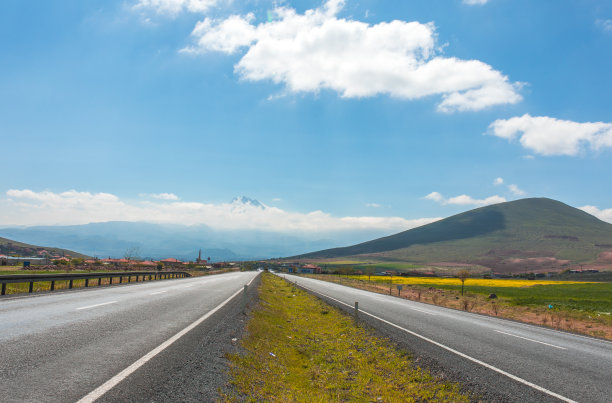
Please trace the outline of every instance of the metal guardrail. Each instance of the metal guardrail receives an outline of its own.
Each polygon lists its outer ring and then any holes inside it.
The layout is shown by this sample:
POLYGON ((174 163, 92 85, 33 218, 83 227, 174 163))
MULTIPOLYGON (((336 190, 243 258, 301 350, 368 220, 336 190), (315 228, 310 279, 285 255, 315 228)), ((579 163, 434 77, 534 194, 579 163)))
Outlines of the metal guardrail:
POLYGON ((29 293, 33 293, 33 285, 37 282, 51 282, 50 291, 55 290, 55 281, 69 281, 68 289, 73 289, 73 280, 85 280, 85 287, 90 287, 90 280, 96 280, 99 287, 103 278, 109 278, 109 285, 113 285, 113 278, 119 278, 118 284, 122 283, 124 278, 127 277, 127 282, 131 282, 134 276, 137 283, 142 276, 142 281, 151 281, 161 279, 179 278, 190 277, 189 273, 176 271, 168 272, 151 271, 151 272, 133 272, 115 272, 93 273, 66 273, 50 274, 6 275, 0 276, 0 280, 1 288, 0 295, 6 295, 6 285, 9 283, 29 283, 29 293))

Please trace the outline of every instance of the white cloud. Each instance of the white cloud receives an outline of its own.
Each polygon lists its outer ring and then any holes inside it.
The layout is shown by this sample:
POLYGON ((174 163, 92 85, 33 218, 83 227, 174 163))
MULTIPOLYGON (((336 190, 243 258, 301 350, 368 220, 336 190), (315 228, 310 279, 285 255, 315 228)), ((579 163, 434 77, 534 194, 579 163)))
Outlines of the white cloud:
POLYGON ((205 224, 216 229, 255 229, 265 231, 292 232, 296 231, 315 232, 370 230, 402 231, 435 221, 440 218, 422 218, 409 220, 401 217, 336 217, 319 210, 306 213, 292 212, 261 204, 245 198, 240 198, 230 203, 217 204, 181 201, 124 201, 109 193, 99 193, 81 192, 74 190, 58 193, 48 191, 36 192, 27 189, 17 190, 13 189, 6 192, 7 198, 0 200, 0 224, 5 225, 65 225, 112 221, 135 221, 192 225, 197 224, 205 224))
POLYGON ((578 208, 602 220, 607 222, 612 223, 612 208, 606 209, 601 210, 595 206, 588 205, 581 207, 578 208))
POLYGON ((519 196, 523 196, 527 193, 526 192, 522 190, 515 184, 512 184, 508 185, 508 188, 514 195, 519 196))
POLYGON ((432 200, 438 202, 442 202, 444 199, 442 195, 440 193, 436 192, 433 192, 425 196, 425 200, 426 199, 432 200))
POLYGON ((469 5, 483 5, 487 3, 489 1, 487 0, 463 0, 463 3, 469 5))
POLYGON ((497 186, 498 185, 502 185, 504 182, 503 178, 499 177, 494 180, 493 184, 497 186))
POLYGON ((139 0, 134 6, 134 8, 144 10, 151 9, 159 14, 164 14, 173 17, 184 11, 196 13, 203 13, 207 11, 218 4, 218 0, 139 0))
POLYGON ((464 60, 440 55, 441 50, 436 43, 436 32, 433 23, 408 22, 396 20, 372 25, 359 21, 337 17, 345 2, 341 0, 329 0, 320 8, 307 10, 303 15, 288 7, 276 7, 272 14, 276 17, 255 26, 253 13, 242 16, 235 15, 222 20, 205 19, 197 24, 192 33, 195 45, 182 50, 189 53, 216 51, 232 54, 240 51, 244 53, 235 66, 235 71, 243 80, 254 81, 269 80, 277 84, 283 84, 287 93, 301 93, 333 90, 345 98, 369 97, 384 94, 401 99, 416 99, 436 95, 443 97, 437 108, 444 112, 479 110, 495 105, 517 103, 522 99, 518 92, 521 84, 509 82, 507 77, 487 64, 478 60, 464 60))
POLYGON ((465 194, 449 198, 443 197, 439 192, 433 192, 424 197, 425 198, 439 203, 443 205, 464 205, 483 206, 505 202, 507 201, 504 197, 496 195, 488 197, 484 199, 475 199, 465 194))
POLYGON ((172 193, 160 193, 158 194, 150 194, 149 196, 156 199, 167 200, 179 200, 179 197, 176 195, 172 193))
POLYGON ((612 31, 612 19, 607 19, 605 20, 601 19, 597 19, 595 23, 597 27, 598 27, 603 30, 608 32, 612 31))
POLYGON ((383 207, 379 204, 377 203, 366 203, 366 207, 378 208, 383 207))
POLYGON ((497 120, 490 124, 489 128, 492 135, 512 141, 518 138, 522 146, 536 153, 547 156, 558 155, 566 155, 573 156, 584 150, 587 145, 592 150, 598 150, 608 147, 612 147, 612 123, 594 122, 581 123, 565 120, 561 120, 549 117, 534 117, 526 114, 520 117, 515 117, 506 120, 502 119, 497 120))

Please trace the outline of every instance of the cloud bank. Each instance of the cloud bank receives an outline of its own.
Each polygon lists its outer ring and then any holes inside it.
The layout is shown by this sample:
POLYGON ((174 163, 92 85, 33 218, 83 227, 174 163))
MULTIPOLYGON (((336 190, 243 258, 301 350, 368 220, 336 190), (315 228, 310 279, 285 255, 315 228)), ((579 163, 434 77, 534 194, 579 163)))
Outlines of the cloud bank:
POLYGON ((587 148, 594 151, 612 147, 612 123, 594 122, 580 123, 567 120, 561 120, 549 117, 535 117, 525 114, 525 115, 508 119, 499 119, 490 124, 489 129, 491 134, 509 141, 518 140, 523 147, 541 155, 550 156, 560 155, 575 156, 587 148))
POLYGON ((436 41, 436 31, 433 23, 406 22, 397 20, 371 25, 367 23, 337 16, 344 4, 344 0, 329 0, 319 8, 308 10, 301 14, 288 7, 275 7, 268 21, 256 24, 254 14, 234 15, 224 19, 207 18, 197 23, 192 33, 195 44, 182 50, 187 53, 220 52, 228 54, 241 53, 241 58, 234 67, 236 75, 247 81, 267 80, 284 86, 286 93, 316 93, 322 90, 334 91, 344 98, 356 98, 389 95, 396 98, 411 100, 432 96, 442 96, 437 109, 444 112, 481 110, 496 105, 517 103, 522 99, 519 93, 521 83, 511 83, 505 75, 480 60, 464 60, 453 57, 443 57, 436 41))
POLYGON ((37 192, 26 189, 21 190, 13 189, 6 192, 7 199, 0 200, 0 225, 71 225, 110 221, 124 221, 181 224, 185 225, 204 224, 212 228, 230 230, 247 229, 282 232, 320 232, 370 230, 402 231, 435 221, 440 218, 422 218, 410 220, 399 217, 336 217, 319 210, 307 213, 291 212, 252 201, 246 198, 237 198, 233 202, 217 204, 181 201, 170 199, 155 201, 125 201, 110 193, 92 193, 73 190, 57 193, 46 191, 37 192))
POLYGON ((595 206, 587 205, 586 206, 580 207, 578 208, 580 209, 600 219, 600 220, 612 223, 612 208, 606 209, 600 209, 595 206))
POLYGON ((491 196, 484 199, 476 199, 464 194, 450 198, 446 198, 438 192, 433 192, 424 197, 426 199, 431 200, 444 205, 453 205, 476 206, 483 206, 505 202, 507 201, 505 198, 497 195, 491 196))

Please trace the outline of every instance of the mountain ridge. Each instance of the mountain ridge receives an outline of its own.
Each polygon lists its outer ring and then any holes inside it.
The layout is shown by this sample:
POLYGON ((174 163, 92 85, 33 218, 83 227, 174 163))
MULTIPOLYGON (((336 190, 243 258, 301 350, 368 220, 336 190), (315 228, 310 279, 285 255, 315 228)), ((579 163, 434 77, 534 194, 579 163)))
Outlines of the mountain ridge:
POLYGON ((528 198, 473 209, 429 224, 392 235, 345 247, 328 249, 296 256, 297 259, 322 259, 357 258, 424 263, 436 261, 450 261, 483 265, 495 269, 510 269, 505 271, 511 271, 520 265, 529 266, 535 270, 553 269, 557 270, 568 264, 597 261, 601 252, 607 251, 599 246, 612 244, 612 224, 607 223, 585 212, 558 201, 546 198, 528 198))

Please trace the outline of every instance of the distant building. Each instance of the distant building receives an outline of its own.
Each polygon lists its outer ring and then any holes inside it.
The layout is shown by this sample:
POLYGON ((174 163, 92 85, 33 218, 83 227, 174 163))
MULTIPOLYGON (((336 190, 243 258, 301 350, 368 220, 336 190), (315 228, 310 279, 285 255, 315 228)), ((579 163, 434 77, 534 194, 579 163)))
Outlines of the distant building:
POLYGON ((317 274, 321 273, 321 269, 320 267, 313 264, 306 264, 301 267, 298 270, 299 273, 308 274, 317 274))

